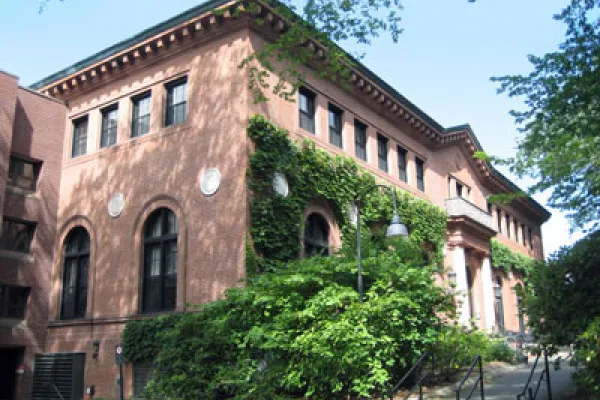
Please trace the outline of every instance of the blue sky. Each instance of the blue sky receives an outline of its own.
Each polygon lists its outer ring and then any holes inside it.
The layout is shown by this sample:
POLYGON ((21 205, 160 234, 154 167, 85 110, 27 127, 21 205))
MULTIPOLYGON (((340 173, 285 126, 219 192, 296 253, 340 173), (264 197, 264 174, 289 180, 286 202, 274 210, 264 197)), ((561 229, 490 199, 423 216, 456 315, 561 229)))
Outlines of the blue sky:
MULTIPOLYGON (((447 126, 470 123, 487 153, 505 157, 514 155, 517 132, 508 110, 520 107, 520 101, 496 94, 497 85, 488 79, 492 76, 525 73, 530 70, 526 54, 542 54, 555 49, 564 36, 564 26, 551 18, 567 4, 567 0, 479 0, 474 4, 461 0, 404 0, 403 23, 404 32, 396 44, 386 37, 381 37, 370 46, 359 48, 346 43, 347 50, 367 53, 363 62, 371 69, 441 124, 447 126)), ((198 4, 199 0, 104 0, 100 2, 87 0, 51 0, 43 13, 38 13, 40 2, 36 0, 2 0, 0 6, 0 69, 18 75, 22 86, 26 86, 144 29, 198 4)), ((569 225, 559 211, 553 210, 554 216, 544 227, 544 241, 546 254, 574 240, 569 234, 569 225)), ((535 198, 545 205, 545 195, 540 195, 535 198)), ((514 180, 522 187, 527 187, 527 181, 514 180)))

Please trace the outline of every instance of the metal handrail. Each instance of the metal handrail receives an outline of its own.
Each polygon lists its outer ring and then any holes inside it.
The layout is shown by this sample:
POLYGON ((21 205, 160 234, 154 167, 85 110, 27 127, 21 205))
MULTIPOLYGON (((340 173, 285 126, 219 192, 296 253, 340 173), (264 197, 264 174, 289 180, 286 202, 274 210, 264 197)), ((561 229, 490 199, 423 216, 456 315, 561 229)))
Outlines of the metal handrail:
MULTIPOLYGON (((403 377, 388 393, 390 400, 393 399, 395 394, 405 381, 411 376, 413 372, 417 371, 421 371, 423 365, 428 357, 431 356, 432 364, 434 359, 432 353, 426 352, 416 362, 403 377)), ((412 386, 410 390, 402 400, 407 400, 409 396, 413 394, 418 387, 419 391, 419 400, 423 400, 423 395, 422 386, 423 382, 430 376, 431 371, 429 371, 424 374, 420 374, 418 379, 416 383, 412 386)))
POLYGON ((51 385, 60 398, 61 400, 65 400, 57 386, 55 384, 51 384, 51 385))
POLYGON ((477 355, 460 383, 456 389, 456 400, 460 400, 460 392, 466 381, 477 364, 479 364, 479 375, 473 386, 473 387, 466 399, 469 400, 475 391, 479 383, 480 389, 480 395, 482 400, 485 399, 484 395, 483 372, 482 363, 482 359, 480 355, 477 355))
POLYGON ((545 349, 543 352, 544 356, 545 366, 541 373, 536 386, 535 393, 530 385, 532 380, 541 354, 538 354, 532 367, 527 381, 521 393, 516 396, 516 400, 520 400, 525 398, 526 394, 528 395, 527 400, 535 400, 541 386, 542 381, 546 378, 547 387, 548 393, 548 400, 552 400, 552 394, 550 380, 550 373, 549 369, 547 352, 545 349))

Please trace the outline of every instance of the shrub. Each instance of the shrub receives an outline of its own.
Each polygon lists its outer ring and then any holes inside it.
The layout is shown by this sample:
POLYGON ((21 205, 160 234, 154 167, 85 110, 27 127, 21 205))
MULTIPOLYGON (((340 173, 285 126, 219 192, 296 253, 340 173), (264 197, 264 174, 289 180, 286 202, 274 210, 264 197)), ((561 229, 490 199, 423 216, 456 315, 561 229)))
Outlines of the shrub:
MULTIPOLYGON (((151 346, 161 343, 156 358, 157 366, 155 379, 147 389, 147 398, 212 399, 288 399, 305 397, 334 399, 349 396, 369 397, 388 389, 422 353, 436 342, 440 323, 437 314, 450 310, 450 303, 443 290, 434 283, 431 269, 415 258, 416 251, 409 252, 411 260, 403 258, 401 252, 392 248, 364 259, 365 302, 359 304, 356 289, 356 259, 339 255, 326 258, 313 258, 290 262, 273 273, 261 274, 249 279, 247 287, 230 289, 225 299, 203 306, 200 312, 181 315, 171 327, 165 327, 151 346)), ((138 322, 134 321, 127 324, 125 336, 135 333, 138 343, 149 343, 135 326, 138 322)), ((405 250, 408 245, 398 246, 405 250)))
POLYGON ((443 380, 449 381, 455 378, 458 372, 471 364, 477 355, 481 355, 484 362, 494 361, 515 362, 516 358, 516 352, 502 339, 491 338, 486 334, 480 331, 474 330, 470 330, 458 325, 445 325, 441 331, 434 349, 437 376, 443 380))
POLYGON ((589 398, 600 398, 600 356, 599 352, 600 346, 600 317, 597 317, 579 337, 578 344, 575 351, 574 360, 576 364, 581 367, 576 373, 574 377, 576 384, 586 393, 589 398))

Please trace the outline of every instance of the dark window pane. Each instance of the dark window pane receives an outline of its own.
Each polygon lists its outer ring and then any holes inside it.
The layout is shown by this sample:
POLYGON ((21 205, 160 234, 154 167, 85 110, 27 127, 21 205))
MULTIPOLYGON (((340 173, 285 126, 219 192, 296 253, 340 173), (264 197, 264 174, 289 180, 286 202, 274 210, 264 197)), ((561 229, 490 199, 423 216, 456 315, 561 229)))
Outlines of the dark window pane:
POLYGON ((62 296, 61 315, 61 319, 80 318, 84 318, 86 314, 88 286, 88 276, 90 244, 89 236, 83 228, 79 227, 72 230, 69 234, 64 245, 63 282, 62 296))
POLYGON ((329 105, 329 137, 330 143, 336 146, 341 148, 343 146, 342 141, 342 111, 333 105, 329 105))
POLYGON ((132 131, 131 136, 134 137, 141 136, 149 132, 150 126, 151 95, 148 93, 133 99, 132 131))
POLYGON ((398 163, 399 179, 405 182, 407 182, 407 150, 399 146, 397 147, 398 159, 398 163))
POLYGON ((13 186, 32 191, 36 191, 37 182, 41 165, 41 162, 25 160, 15 156, 10 156, 9 163, 9 172, 7 184, 13 186))
POLYGON ((329 255, 329 227, 327 221, 320 214, 314 213, 309 215, 305 222, 304 239, 304 253, 307 258, 314 255, 329 255))
POLYGON ((185 122, 186 116, 186 95, 187 79, 184 78, 168 84, 166 87, 167 91, 167 97, 165 117, 165 126, 176 125, 185 122))
POLYGON ((367 140, 367 126, 358 121, 355 120, 355 153, 356 157, 362 160, 367 161, 367 150, 366 146, 367 140))
POLYGON ((87 116, 73 121, 73 130, 72 153, 72 157, 76 157, 81 155, 86 154, 87 148, 87 140, 88 120, 87 116))
POLYGON ((3 220, 2 233, 0 240, 0 249, 22 252, 23 253, 29 253, 35 230, 35 224, 31 222, 20 221, 5 217, 3 220))
POLYGON ((161 208, 152 213, 149 217, 144 228, 144 258, 143 273, 144 275, 142 312, 150 312, 172 310, 176 308, 177 281, 177 219, 173 212, 165 208, 161 208))
POLYGON ((0 285, 0 317, 22 319, 25 315, 25 311, 30 291, 30 288, 17 286, 5 285, 0 285))
POLYGON ((500 209, 497 209, 497 218, 498 232, 501 233, 502 233, 502 218, 500 209))
POLYGON ((505 218, 506 222, 506 232, 508 237, 510 238, 511 236, 511 222, 509 214, 508 216, 507 214, 505 218))
POLYGON ((102 111, 101 141, 101 147, 106 147, 114 145, 116 142, 118 119, 118 107, 112 107, 102 111))
POLYGON ((378 134, 377 138, 378 146, 378 166, 380 170, 387 172, 388 170, 388 139, 382 135, 378 134))
POLYGON ((415 158, 416 172, 416 174, 417 188, 422 191, 425 191, 424 170, 424 161, 418 158, 415 158))
POLYGON ((300 127, 305 130, 311 133, 315 134, 315 94, 304 88, 301 88, 299 92, 299 111, 300 127))

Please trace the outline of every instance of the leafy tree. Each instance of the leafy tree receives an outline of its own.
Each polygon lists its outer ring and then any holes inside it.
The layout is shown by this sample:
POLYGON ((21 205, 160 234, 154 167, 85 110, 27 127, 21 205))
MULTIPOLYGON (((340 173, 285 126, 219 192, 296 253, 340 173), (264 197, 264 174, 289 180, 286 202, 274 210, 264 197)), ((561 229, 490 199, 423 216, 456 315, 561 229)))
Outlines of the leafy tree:
POLYGON ((547 265, 532 270, 530 291, 525 298, 525 302, 529 316, 529 324, 542 344, 559 346, 578 342, 575 360, 584 367, 577 382, 600 394, 600 360, 597 356, 600 351, 600 322, 600 298, 597 294, 600 286, 600 231, 596 231, 570 247, 561 249, 548 260, 547 265))
POLYGON ((500 83, 499 92, 504 92, 511 96, 523 98, 526 106, 524 110, 512 111, 521 133, 516 158, 509 160, 513 172, 522 177, 526 175, 533 177, 538 182, 530 189, 534 192, 552 189, 549 204, 567 212, 574 227, 582 227, 589 224, 592 230, 599 226, 600 216, 600 147, 600 35, 600 0, 571 0, 570 4, 554 18, 567 24, 566 38, 557 51, 540 56, 528 56, 534 70, 528 75, 505 76, 492 79, 500 83))

